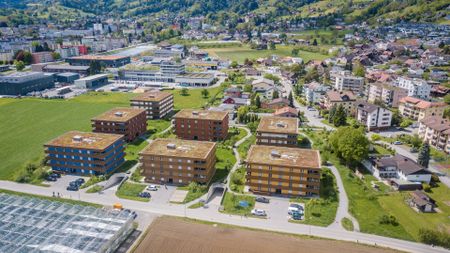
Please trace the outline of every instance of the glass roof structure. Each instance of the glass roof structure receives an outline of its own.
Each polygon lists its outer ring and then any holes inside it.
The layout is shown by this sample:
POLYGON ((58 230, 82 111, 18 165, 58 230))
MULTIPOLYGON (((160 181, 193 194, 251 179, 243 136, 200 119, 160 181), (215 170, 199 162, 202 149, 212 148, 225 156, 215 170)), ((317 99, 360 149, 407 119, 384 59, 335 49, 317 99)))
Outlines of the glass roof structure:
POLYGON ((102 209, 89 206, 74 205, 61 202, 4 194, 0 194, 0 253, 39 253, 44 252, 49 253, 53 252, 61 253, 65 252, 78 253, 107 253, 112 252, 123 242, 133 229, 133 215, 128 211, 123 211, 102 209))

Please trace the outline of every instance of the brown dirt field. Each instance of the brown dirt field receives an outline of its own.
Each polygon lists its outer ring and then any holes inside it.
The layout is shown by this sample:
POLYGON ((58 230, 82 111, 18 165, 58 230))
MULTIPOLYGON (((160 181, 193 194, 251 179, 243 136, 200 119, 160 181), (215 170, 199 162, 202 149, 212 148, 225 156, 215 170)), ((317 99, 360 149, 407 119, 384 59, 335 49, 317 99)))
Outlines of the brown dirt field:
POLYGON ((256 231, 244 229, 224 227, 219 225, 215 227, 213 225, 203 224, 171 217, 164 217, 156 219, 152 224, 146 236, 133 253, 212 253, 260 253, 264 252, 297 253, 301 252, 314 253, 342 252, 349 253, 393 253, 398 251, 388 249, 378 248, 346 242, 322 239, 305 238, 297 236, 280 234, 263 231, 256 231))

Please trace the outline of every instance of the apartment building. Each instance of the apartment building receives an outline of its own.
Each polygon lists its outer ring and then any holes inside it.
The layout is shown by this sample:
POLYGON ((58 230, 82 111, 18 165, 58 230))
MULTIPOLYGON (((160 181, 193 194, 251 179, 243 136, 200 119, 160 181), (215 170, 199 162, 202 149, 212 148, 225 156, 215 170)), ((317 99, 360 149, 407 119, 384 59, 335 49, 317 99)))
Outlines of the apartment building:
POLYGON ((349 90, 350 91, 357 93, 363 91, 364 79, 363 77, 358 77, 351 74, 351 72, 347 71, 341 71, 334 74, 333 75, 333 79, 335 80, 334 84, 334 88, 339 91, 349 90))
POLYGON ((296 147, 298 142, 297 138, 298 134, 298 126, 299 122, 298 118, 277 117, 273 116, 266 116, 261 118, 260 122, 257 129, 256 134, 257 139, 256 143, 259 145, 272 145, 277 146, 296 147))
POLYGON ((421 120, 427 117, 433 116, 437 116, 442 117, 445 109, 447 107, 446 103, 440 102, 430 102, 420 99, 413 97, 407 97, 400 99, 399 104, 399 111, 401 115, 409 118, 415 120, 421 120))
POLYGON ((278 147, 262 145, 252 145, 249 150, 246 163, 247 165, 246 183, 252 192, 256 194, 298 196, 314 197, 319 196, 320 190, 320 185, 321 167, 319 151, 315 150, 283 147, 278 147))
POLYGON ((337 106, 342 105, 348 114, 354 111, 354 105, 356 101, 356 99, 354 95, 351 91, 327 91, 322 101, 321 106, 329 110, 330 109, 334 106, 337 106))
POLYGON ((369 85, 368 92, 368 101, 372 103, 379 101, 383 102, 385 105, 396 108, 399 106, 399 102, 401 98, 408 96, 408 91, 405 89, 387 84, 388 83, 374 83, 369 85))
POLYGON ((33 64, 40 63, 53 62, 54 60, 52 53, 53 52, 46 51, 44 52, 36 52, 31 54, 32 58, 32 62, 33 64))
POLYGON ((154 91, 146 92, 132 99, 131 100, 131 107, 143 109, 146 111, 147 119, 160 119, 165 117, 173 111, 174 103, 174 97, 172 93, 168 92, 163 92, 154 90, 154 91))
POLYGON ((156 139, 149 144, 140 154, 140 161, 142 164, 143 174, 148 182, 166 184, 164 183, 183 185, 189 184, 191 182, 206 184, 210 181, 215 172, 215 166, 216 158, 215 154, 216 148, 216 143, 212 142, 184 140, 176 139, 156 139))
POLYGON ((385 108, 363 101, 358 101, 355 106, 356 110, 356 117, 358 121, 366 127, 368 131, 379 129, 383 129, 387 128, 391 126, 392 116, 392 112, 385 108))
POLYGON ((185 69, 185 64, 183 63, 178 63, 174 61, 163 61, 162 63, 161 61, 160 67, 161 73, 166 76, 175 76, 183 74, 186 72, 185 69))
POLYGON ((320 102, 323 98, 326 93, 330 88, 329 86, 326 86, 317 82, 311 82, 313 83, 305 84, 303 87, 303 92, 305 96, 306 100, 309 104, 315 104, 320 102))
POLYGON ((397 79, 397 86, 401 88, 406 89, 408 92, 408 96, 423 99, 428 99, 430 96, 431 88, 432 88, 425 80, 416 78, 410 78, 402 76, 397 79))
POLYGON ((439 116, 431 116, 420 120, 418 136, 423 139, 423 141, 428 143, 432 146, 449 154, 450 154, 450 121, 439 116))
POLYGON ((172 118, 174 119, 175 133, 178 138, 191 140, 210 141, 220 141, 226 139, 228 132, 229 117, 228 112, 220 111, 199 110, 189 109, 183 109, 172 118))
POLYGON ((145 133, 147 129, 147 125, 146 112, 144 109, 132 108, 115 108, 91 119, 93 130, 93 132, 119 134, 124 135, 124 140, 130 142, 134 140, 138 137, 145 133))
POLYGON ((124 161, 124 144, 123 135, 100 133, 91 133, 75 131, 70 131, 48 142, 44 146, 46 155, 48 160, 48 164, 54 171, 71 174, 94 175, 99 175, 111 173, 119 167, 124 161))

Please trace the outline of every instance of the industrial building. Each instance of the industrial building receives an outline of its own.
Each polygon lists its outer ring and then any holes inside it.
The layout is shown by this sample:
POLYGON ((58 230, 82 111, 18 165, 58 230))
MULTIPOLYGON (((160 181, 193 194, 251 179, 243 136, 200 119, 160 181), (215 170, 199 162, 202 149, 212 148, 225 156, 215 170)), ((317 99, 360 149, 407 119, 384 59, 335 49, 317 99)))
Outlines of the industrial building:
POLYGON ((135 108, 145 109, 147 115, 147 119, 160 119, 165 117, 173 111, 174 103, 174 97, 172 93, 168 92, 163 92, 155 90, 155 91, 146 92, 132 99, 131 100, 131 106, 135 108))
POLYGON ((133 230, 134 213, 128 211, 110 210, 72 204, 56 201, 0 193, 0 252, 4 253, 55 252, 85 252, 108 253, 114 252, 133 230))
POLYGON ((164 183, 184 185, 194 182, 206 184, 210 181, 215 172, 215 165, 216 159, 215 155, 216 147, 216 143, 212 142, 196 141, 173 139, 156 139, 149 144, 140 154, 140 161, 142 164, 143 174, 148 182, 159 183, 164 184, 164 183))
POLYGON ((221 111, 200 110, 188 109, 183 109, 174 116, 175 133, 177 137, 183 139, 207 141, 220 141, 226 139, 228 132, 229 116, 227 112, 221 111))
POLYGON ((25 95, 30 92, 39 91, 55 87, 54 86, 54 78, 52 74, 46 74, 38 72, 19 72, 8 75, 0 76, 0 95, 25 95))
POLYGON ((106 74, 99 74, 91 76, 90 76, 76 80, 74 83, 77 88, 84 89, 89 89, 98 87, 104 85, 108 84, 108 75, 106 74))
POLYGON ((95 175, 107 174, 112 172, 120 166, 124 161, 124 144, 123 135, 99 133, 91 133, 75 131, 70 131, 48 142, 44 145, 49 165, 53 171, 72 174, 95 175))
POLYGON ((138 137, 145 133, 147 129, 146 111, 142 109, 132 108, 115 108, 91 119, 92 122, 93 132, 100 133, 106 133, 119 134, 124 135, 124 139, 130 142, 134 140, 138 137))
POLYGON ((257 142, 255 142, 259 145, 272 145, 277 146, 296 147, 298 142, 297 138, 298 134, 298 128, 299 122, 298 118, 279 117, 271 116, 265 116, 267 117, 262 117, 259 124, 256 132, 257 142))
POLYGON ((252 145, 249 150, 246 163, 247 167, 246 183, 252 192, 258 194, 296 196, 316 197, 319 196, 320 190, 321 165, 319 151, 307 149, 280 147, 261 145, 252 145))
POLYGON ((126 56, 122 56, 102 55, 82 55, 84 56, 80 56, 68 58, 66 60, 70 65, 79 66, 89 66, 93 62, 97 62, 102 66, 104 67, 115 68, 121 67, 130 63, 131 62, 131 58, 126 56))
POLYGON ((64 72, 66 73, 60 73, 55 75, 56 82, 69 84, 73 84, 74 82, 80 78, 80 75, 76 73, 64 72))

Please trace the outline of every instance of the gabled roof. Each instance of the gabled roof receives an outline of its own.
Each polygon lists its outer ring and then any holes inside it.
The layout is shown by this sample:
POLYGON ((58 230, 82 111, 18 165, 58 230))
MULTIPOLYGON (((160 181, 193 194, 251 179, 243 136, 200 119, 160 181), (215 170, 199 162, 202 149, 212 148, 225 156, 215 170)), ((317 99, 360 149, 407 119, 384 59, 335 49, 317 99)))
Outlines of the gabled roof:
POLYGON ((396 167, 396 169, 400 171, 407 176, 409 175, 416 174, 431 174, 430 172, 420 165, 409 158, 402 155, 397 154, 397 155, 390 157, 382 158, 376 161, 377 166, 382 168, 387 167, 396 167))
POLYGON ((419 98, 411 97, 407 96, 409 97, 404 97, 400 99, 400 102, 403 103, 407 103, 414 104, 414 106, 420 109, 425 109, 433 107, 441 107, 446 106, 446 103, 442 102, 431 102, 420 99, 419 98))
POLYGON ((355 98, 354 94, 350 91, 340 91, 342 92, 336 91, 328 91, 326 94, 326 95, 332 103, 333 102, 337 102, 350 101, 354 101, 355 99, 355 98))
POLYGON ((359 110, 365 111, 370 113, 378 109, 380 107, 374 104, 369 103, 365 101, 358 101, 356 104, 356 108, 359 110))
POLYGON ((278 116, 286 113, 290 113, 293 114, 298 115, 298 110, 294 108, 287 106, 276 110, 273 114, 274 116, 278 116))

